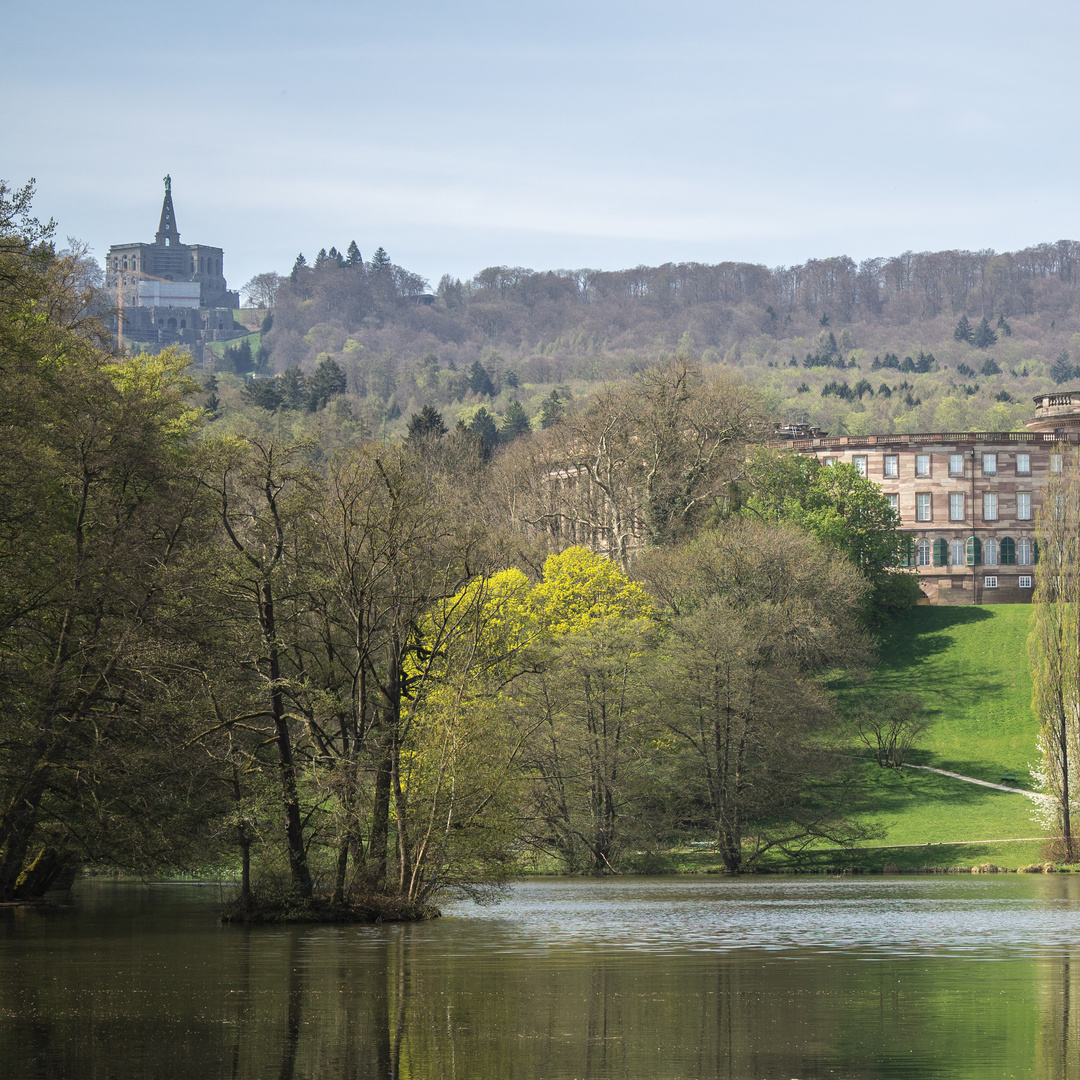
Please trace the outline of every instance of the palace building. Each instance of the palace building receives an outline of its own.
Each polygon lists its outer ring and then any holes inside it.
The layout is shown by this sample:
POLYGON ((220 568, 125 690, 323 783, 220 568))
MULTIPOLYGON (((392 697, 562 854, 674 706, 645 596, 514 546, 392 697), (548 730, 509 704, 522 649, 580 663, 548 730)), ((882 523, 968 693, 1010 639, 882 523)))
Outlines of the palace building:
POLYGON ((911 559, 918 572, 922 589, 931 604, 980 604, 1030 602, 1035 564, 1038 558, 1034 524, 1048 477, 1063 469, 1066 455, 1080 443, 1080 391, 1042 395, 1035 399, 1035 413, 1024 432, 911 434, 831 437, 793 432, 784 443, 796 452, 816 455, 823 463, 846 462, 880 485, 912 537, 911 559))
POLYGON ((166 176, 164 198, 154 243, 127 243, 110 246, 106 262, 105 291, 116 303, 115 329, 121 345, 137 342, 155 348, 170 344, 185 344, 200 361, 203 342, 229 339, 242 331, 234 327, 233 310, 239 307, 239 294, 228 290, 223 268, 224 254, 220 247, 181 242, 171 191, 171 177, 166 176))

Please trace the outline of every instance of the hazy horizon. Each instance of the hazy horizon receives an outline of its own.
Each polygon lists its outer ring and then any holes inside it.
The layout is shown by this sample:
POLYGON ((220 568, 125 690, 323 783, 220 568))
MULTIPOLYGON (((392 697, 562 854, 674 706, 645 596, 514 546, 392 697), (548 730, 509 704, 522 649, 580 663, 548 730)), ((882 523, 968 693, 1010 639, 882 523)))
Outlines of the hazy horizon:
POLYGON ((4 138, 0 175, 14 186, 37 177, 37 210, 104 256, 111 243, 152 239, 168 171, 182 240, 223 246, 232 288, 264 269, 287 272, 296 256, 356 241, 365 259, 381 244, 398 263, 436 282, 444 272, 466 279, 488 265, 613 270, 669 262, 748 261, 773 267, 844 254, 856 259, 931 249, 1012 250, 1076 235, 1078 75, 1071 53, 1080 11, 1061 3, 1039 3, 1020 18, 1005 3, 914 4, 875 11, 849 3, 622 3, 502 5, 475 0, 454 8, 418 0, 389 7, 327 0, 300 9, 274 0, 258 10, 194 0, 183 11, 114 3, 96 9, 61 0, 55 5, 12 8, 7 17, 15 50, 0 77, 4 138))

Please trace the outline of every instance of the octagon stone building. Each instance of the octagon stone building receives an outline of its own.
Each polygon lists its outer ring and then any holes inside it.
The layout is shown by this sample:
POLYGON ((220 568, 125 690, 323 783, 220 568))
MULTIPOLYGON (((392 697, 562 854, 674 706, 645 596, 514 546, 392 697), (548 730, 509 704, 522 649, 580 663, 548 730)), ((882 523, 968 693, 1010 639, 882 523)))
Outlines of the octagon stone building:
POLYGON ((122 344, 136 342, 152 349, 178 343, 186 345, 200 362, 203 342, 225 340, 243 331, 234 326, 233 310, 239 307, 239 294, 228 290, 223 268, 224 254, 222 247, 181 243, 171 191, 171 178, 166 175, 164 199, 154 243, 136 242, 112 245, 107 256, 105 286, 116 305, 114 327, 122 344))

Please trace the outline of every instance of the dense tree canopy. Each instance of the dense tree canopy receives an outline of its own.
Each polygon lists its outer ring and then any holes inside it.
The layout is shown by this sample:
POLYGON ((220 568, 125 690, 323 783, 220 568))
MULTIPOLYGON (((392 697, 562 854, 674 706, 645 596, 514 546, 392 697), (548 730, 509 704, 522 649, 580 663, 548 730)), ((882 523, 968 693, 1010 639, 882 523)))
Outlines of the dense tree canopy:
MULTIPOLYGON (((110 353, 92 317, 93 281, 78 247, 57 255, 47 226, 30 217, 30 194, 0 187, 0 838, 0 898, 37 894, 85 860, 146 867, 226 855, 242 867, 241 915, 250 915, 273 878, 295 906, 327 899, 416 914, 441 890, 480 890, 532 859, 548 868, 616 873, 666 844, 710 838, 732 872, 777 848, 793 854, 818 837, 845 844, 859 838, 845 816, 849 780, 826 735, 836 729, 825 673, 866 658, 856 619, 867 590, 888 584, 900 541, 894 514, 853 468, 822 469, 813 459, 751 452, 771 430, 765 396, 694 358, 687 331, 678 350, 585 397, 558 383, 536 401, 494 399, 519 382, 494 349, 459 370, 426 356, 413 388, 447 388, 468 406, 451 425, 430 400, 409 409, 406 439, 394 439, 393 363, 329 336, 273 377, 246 380, 223 370, 197 387, 183 352, 110 353), (366 394, 382 402, 375 413, 356 407, 366 394)), ((308 302, 387 314, 419 289, 379 248, 368 269, 351 245, 347 257, 332 246, 276 284, 274 335, 308 302)), ((475 284, 475 295, 529 293, 528 275, 496 274, 475 284)), ((235 368, 255 361, 247 340, 228 355, 235 368)), ((843 331, 817 346, 834 357, 845 350, 843 331)))

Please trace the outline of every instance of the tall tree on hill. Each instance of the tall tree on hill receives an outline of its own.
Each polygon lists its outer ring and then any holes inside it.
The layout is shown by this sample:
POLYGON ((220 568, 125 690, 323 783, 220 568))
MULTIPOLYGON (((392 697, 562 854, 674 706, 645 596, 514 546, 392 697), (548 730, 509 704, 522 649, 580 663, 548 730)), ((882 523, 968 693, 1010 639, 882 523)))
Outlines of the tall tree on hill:
POLYGON ((472 393, 478 396, 485 396, 490 397, 494 395, 495 389, 489 374, 485 367, 477 359, 471 366, 469 372, 469 388, 472 393))
POLYGON ((371 267, 372 272, 378 276, 385 274, 390 268, 392 264, 389 255, 383 247, 379 246, 376 250, 372 258, 371 267))
POLYGON ((1036 525, 1041 558, 1036 569, 1032 628, 1028 639, 1033 681, 1032 707, 1040 726, 1039 748, 1042 754, 1044 780, 1054 808, 1055 822, 1062 839, 1064 861, 1074 862, 1080 854, 1073 827, 1072 812, 1077 795, 1077 769, 1080 758, 1080 567, 1078 525, 1080 519, 1080 460, 1075 452, 1064 471, 1050 477, 1036 525))
POLYGON ((309 396, 309 408, 314 411, 325 407, 331 398, 344 394, 347 388, 347 377, 343 370, 331 356, 324 356, 307 382, 306 388, 309 396))
POLYGON ((469 429, 483 441, 485 456, 490 456, 499 442, 499 434, 495 419, 485 406, 481 406, 468 425, 469 429))
POLYGON ((545 430, 560 422, 565 414, 565 406, 562 401, 557 390, 553 389, 549 395, 542 404, 540 416, 540 427, 545 430))
POLYGON ((345 265, 350 267, 363 265, 361 254, 355 240, 352 240, 348 247, 345 259, 345 265))
POLYGON ((1051 377, 1058 386, 1075 378, 1076 368, 1070 361, 1068 350, 1062 349, 1051 366, 1050 371, 1051 377))
POLYGON ((953 332, 954 339, 959 342, 973 343, 974 339, 974 332, 966 314, 963 314, 953 332))
POLYGON ((524 435, 530 434, 532 430, 528 416, 520 402, 515 399, 510 402, 505 411, 502 424, 499 432, 500 442, 507 444, 524 435))
POLYGON ((988 318, 984 316, 974 334, 973 343, 977 348, 984 349, 997 342, 998 338, 996 333, 991 327, 988 318))
POLYGON ((259 308, 272 308, 282 279, 278 273, 271 271, 261 273, 254 276, 242 287, 242 291, 251 306, 259 308))
POLYGON ((416 449, 421 450, 437 442, 448 433, 443 417, 432 405, 426 403, 418 413, 414 413, 408 420, 407 429, 406 443, 416 449))

